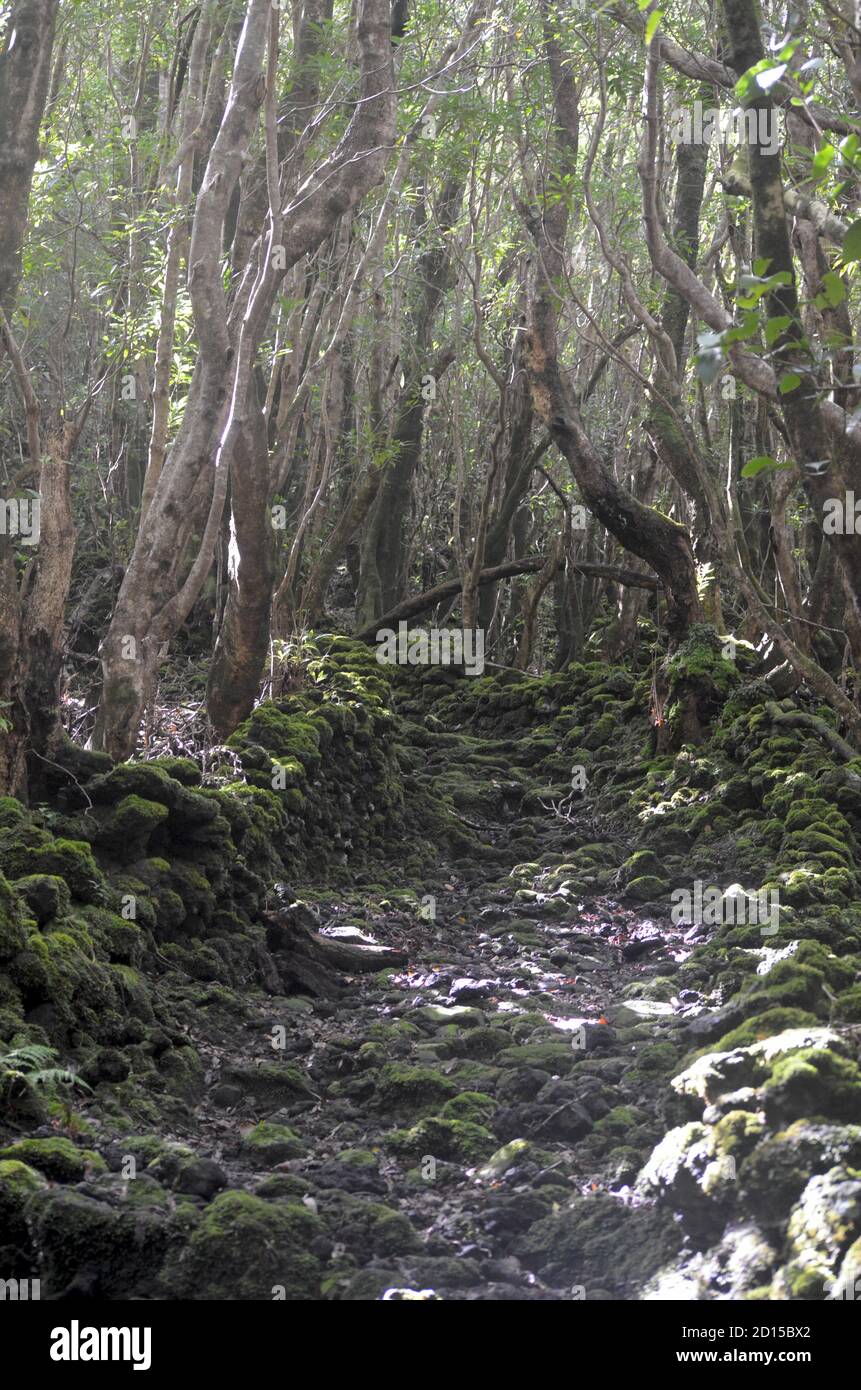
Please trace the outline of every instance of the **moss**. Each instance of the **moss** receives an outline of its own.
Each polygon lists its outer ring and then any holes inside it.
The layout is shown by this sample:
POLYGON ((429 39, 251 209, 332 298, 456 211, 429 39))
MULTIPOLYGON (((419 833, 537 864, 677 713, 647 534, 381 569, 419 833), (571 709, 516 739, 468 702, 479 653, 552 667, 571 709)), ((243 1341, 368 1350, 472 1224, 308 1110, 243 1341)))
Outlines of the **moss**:
POLYGON ((861 1129, 857 1126, 817 1125, 804 1118, 760 1143, 744 1160, 738 1172, 740 1198, 745 1209, 764 1225, 782 1225, 812 1176, 826 1172, 837 1163, 849 1163, 856 1166, 861 1162, 861 1129))
POLYGON ((15 878, 28 877, 35 874, 45 874, 63 879, 74 896, 84 902, 98 902, 103 890, 103 879, 93 857, 90 845, 86 842, 61 838, 55 839, 46 833, 33 828, 24 839, 17 839, 3 845, 3 835, 10 832, 0 832, 0 849, 6 873, 15 878))
POLYGON ((69 908, 71 897, 69 889, 64 879, 56 875, 40 874, 33 874, 15 881, 14 889, 24 899, 40 927, 53 918, 62 916, 69 908))
POLYGON ((497 1104, 492 1096, 478 1092, 463 1091, 445 1103, 440 1113, 443 1118, 468 1120, 480 1124, 485 1123, 497 1108, 497 1104))
POLYGON ((652 849, 644 849, 636 852, 625 861, 622 867, 623 873, 628 881, 636 880, 642 876, 649 876, 660 879, 663 867, 663 860, 652 849))
POLYGON ((637 1053, 636 1062, 638 1070, 649 1075, 668 1075, 675 1067, 679 1058, 679 1052, 676 1046, 669 1042, 657 1042, 648 1044, 637 1053))
POLYGON ((191 759, 180 757, 161 757, 150 762, 149 766, 159 769, 175 780, 187 787, 194 787, 200 784, 202 777, 200 769, 191 759))
POLYGON ((847 1119, 857 1118, 861 1104, 861 1073, 854 1062, 827 1049, 805 1048, 779 1059, 774 1066, 763 1091, 766 1114, 770 1121, 785 1121, 803 1117, 821 1116, 826 1118, 847 1119))
POLYGON ((103 951, 109 960, 132 966, 141 965, 146 944, 139 925, 133 920, 128 920, 104 908, 89 906, 81 909, 78 915, 86 930, 103 951))
POLYGON ((84 1178, 86 1155, 67 1139, 58 1137, 46 1139, 22 1139, 0 1150, 0 1160, 15 1161, 35 1169, 54 1181, 61 1182, 77 1182, 84 1178))
POLYGON ((750 1011, 756 1008, 791 1008, 811 1012, 818 1016, 825 1016, 828 1009, 828 1000, 824 990, 825 978, 821 971, 791 959, 786 959, 776 963, 766 976, 756 978, 742 996, 745 1008, 750 1011))
POLYGON ((750 1046, 754 1043, 788 1029, 806 1027, 816 1023, 816 1016, 802 1009, 778 1007, 768 1009, 751 1017, 738 1027, 723 1035, 715 1045, 715 1050, 728 1051, 737 1048, 750 1046))
POLYGON ((247 743, 258 744, 271 753, 295 757, 308 772, 316 771, 320 763, 320 748, 321 736, 319 727, 304 715, 287 713, 282 706, 271 703, 265 703, 257 707, 251 716, 227 741, 230 748, 240 748, 247 743))
POLYGON ((653 901, 663 898, 668 892, 670 886, 668 881, 653 875, 643 875, 629 881, 626 888, 626 895, 636 901, 644 902, 653 901))
POLYGON ((434 1109, 455 1095, 458 1089, 453 1082, 441 1073, 430 1068, 394 1063, 390 1063, 381 1068, 377 1077, 375 1103, 386 1113, 394 1116, 409 1115, 418 1115, 434 1109))
POLYGON ((173 1048, 161 1055, 158 1060, 158 1069, 168 1091, 175 1096, 193 1103, 201 1098, 204 1088, 204 1068, 196 1050, 192 1045, 173 1048))
POLYGON ((284 1161, 297 1157, 303 1153, 307 1146, 288 1126, 261 1121, 242 1137, 242 1153, 248 1161, 268 1167, 273 1167, 284 1161))
POLYGON ((432 1115, 420 1121, 410 1129, 392 1131, 385 1138, 386 1147, 400 1155, 417 1158, 427 1156, 440 1160, 472 1165, 479 1162, 493 1152, 497 1142, 493 1134, 482 1125, 466 1120, 441 1118, 432 1115))
POLYGON ((857 1024, 861 1023, 861 985, 856 985, 841 992, 832 1003, 831 1020, 835 1022, 857 1024))
POLYGON ((0 829, 9 829, 23 824, 28 817, 24 807, 17 799, 4 795, 0 800, 0 829))
POLYGON ((322 1230, 320 1220, 302 1205, 264 1199, 234 1190, 218 1195, 207 1207, 184 1249, 168 1261, 162 1278, 169 1297, 192 1300, 269 1301, 282 1295, 286 1301, 301 1301, 319 1298, 320 1264, 307 1249, 322 1230))
POLYGON ((338 1162, 347 1166, 377 1171, 379 1165, 378 1155, 371 1150, 356 1148, 349 1148, 339 1151, 336 1157, 338 1162))
POLYGON ((0 962, 10 961, 25 946, 27 939, 27 932, 23 924, 19 901, 5 877, 0 872, 0 962))
POLYGON ((495 1151, 479 1170, 478 1177, 485 1181, 494 1181, 516 1166, 528 1159, 532 1151, 532 1147, 528 1141, 522 1138, 513 1140, 495 1151))
POLYGON ((4 1272, 7 1277, 10 1273, 15 1255, 28 1248, 29 1242, 24 1213, 26 1204, 30 1196, 47 1185, 46 1178, 36 1169, 18 1159, 1 1159, 0 1164, 0 1251, 4 1259, 4 1272))
POLYGON ((287 1104, 298 1099, 314 1098, 303 1070, 294 1064, 265 1062, 258 1066, 244 1065, 230 1065, 222 1069, 222 1081, 240 1087, 245 1094, 264 1104, 274 1106, 287 1104))
POLYGON ((538 1041, 525 1043, 517 1047, 510 1047, 500 1052, 495 1059, 502 1067, 526 1067, 549 1072, 553 1074, 567 1074, 575 1064, 575 1054, 570 1044, 538 1041))
POLYGON ((647 1117, 644 1112, 633 1106, 621 1105, 613 1108, 596 1123, 594 1130, 595 1134, 617 1141, 627 1138, 631 1133, 643 1124, 647 1117))
POLYGON ((147 1288, 158 1270, 177 1228, 182 1224, 182 1216, 157 1200, 145 1208, 117 1206, 115 1194, 111 1203, 69 1188, 55 1188, 36 1193, 27 1201, 26 1218, 34 1246, 38 1251, 43 1298, 63 1294, 72 1280, 83 1272, 100 1290, 109 1291, 112 1298, 121 1298, 141 1287, 147 1288))
POLYGON ((93 780, 88 789, 94 801, 101 804, 114 804, 130 797, 139 798, 169 807, 175 805, 181 793, 181 784, 154 762, 143 763, 127 762, 117 766, 108 773, 93 780))
POLYGON ((99 827, 95 837, 97 843, 117 853, 122 851, 122 857, 128 860, 139 857, 154 831, 169 815, 168 808, 160 802, 131 794, 122 798, 99 827))

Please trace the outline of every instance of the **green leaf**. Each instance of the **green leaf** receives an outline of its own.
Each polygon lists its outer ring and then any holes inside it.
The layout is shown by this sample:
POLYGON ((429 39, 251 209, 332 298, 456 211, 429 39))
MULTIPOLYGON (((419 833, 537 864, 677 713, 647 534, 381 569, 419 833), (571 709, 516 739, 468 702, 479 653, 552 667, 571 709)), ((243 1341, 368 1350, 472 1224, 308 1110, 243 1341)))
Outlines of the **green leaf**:
POLYGON ((645 46, 649 46, 658 28, 663 17, 663 11, 659 9, 652 12, 647 21, 645 29, 645 46))
POLYGON ((785 395, 796 389, 801 383, 801 377, 796 373, 787 373, 781 379, 779 385, 779 391, 781 395, 785 395))
POLYGON ((856 261, 861 260, 861 219, 856 219, 849 228, 843 241, 843 254, 846 261, 856 261))
POLYGON ((823 291, 826 302, 830 307, 836 307, 843 302, 846 296, 846 288, 841 278, 833 272, 829 271, 822 276, 823 291))
POLYGON ((817 181, 824 177, 824 176, 835 157, 835 150, 832 145, 826 143, 816 154, 812 162, 812 172, 814 177, 817 181))
POLYGON ((788 463, 779 463, 769 456, 757 456, 744 465, 741 471, 741 476, 747 478, 755 477, 760 473, 766 471, 774 471, 791 467, 788 463))
POLYGON ((792 321, 790 316, 785 315, 771 317, 766 321, 765 328, 765 339, 768 347, 772 347, 777 339, 790 325, 792 321))

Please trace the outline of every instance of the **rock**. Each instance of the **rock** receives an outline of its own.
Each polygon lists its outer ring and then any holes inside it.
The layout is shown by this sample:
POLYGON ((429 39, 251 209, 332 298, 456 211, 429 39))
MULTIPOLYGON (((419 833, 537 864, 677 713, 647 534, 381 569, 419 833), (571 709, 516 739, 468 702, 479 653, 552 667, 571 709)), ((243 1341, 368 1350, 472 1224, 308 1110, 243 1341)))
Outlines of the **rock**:
POLYGON ((844 1167, 836 1166, 826 1173, 811 1178, 790 1217, 786 1234, 793 1264, 821 1279, 823 1285, 834 1280, 841 1257, 861 1235, 861 1180, 844 1167))
POLYGON ((176 1191, 208 1200, 228 1185, 228 1178, 223 1168, 213 1160, 203 1157, 193 1159, 182 1168, 174 1186, 176 1191))
POLYGON ((239 1086, 220 1083, 212 1088, 210 1092, 210 1100, 218 1109, 232 1109, 241 1103, 243 1098, 243 1091, 239 1086))
POLYGON ((46 874, 33 874, 14 881, 14 890, 24 898, 40 927, 53 918, 62 916, 70 907, 71 895, 66 882, 62 877, 46 874))
POLYGON ((418 1008, 414 1016, 436 1026, 441 1026, 454 1023, 464 1027, 474 1027, 483 1025, 486 1021, 485 1016, 479 1009, 461 1005, 446 1006, 438 1005, 429 1005, 418 1008))
POLYGON ((687 1301, 740 1299, 752 1291, 768 1283, 778 1259, 778 1252, 754 1224, 730 1225, 718 1244, 703 1252, 696 1252, 686 1260, 658 1272, 640 1295, 643 1301, 687 1301))
POLYGON ((861 1168, 861 1127, 820 1124, 800 1119, 786 1130, 763 1140, 742 1163, 739 1172, 739 1198, 744 1207, 763 1226, 778 1226, 786 1222, 788 1214, 801 1195, 811 1176, 822 1174, 838 1164, 861 1168))
POLYGON ((591 1197, 577 1198, 561 1210, 538 1221, 516 1242, 515 1252, 525 1267, 540 1275, 544 1282, 557 1286, 576 1284, 583 1289, 587 1303, 594 1289, 604 1289, 617 1298, 633 1298, 645 1282, 677 1252, 682 1236, 669 1214, 653 1207, 629 1207, 602 1193, 591 1197))
POLYGON ((527 1157, 530 1149, 529 1140, 519 1138, 511 1141, 496 1151, 478 1171, 476 1177, 484 1181, 491 1181, 502 1176, 506 1172, 527 1157))
POLYGON ((24 1214, 28 1199, 36 1192, 47 1187, 47 1179, 37 1170, 19 1160, 3 1158, 0 1162, 0 1254, 5 1262, 3 1266, 8 1278, 13 1276, 15 1267, 23 1252, 28 1250, 29 1238, 24 1214))
POLYGON ((242 1135, 241 1152, 245 1160, 258 1166, 274 1167, 283 1162, 301 1155, 307 1147, 288 1126, 262 1121, 242 1135))
POLYGON ((305 1301, 319 1298, 321 1265, 309 1247, 323 1231, 320 1219, 297 1202, 266 1200, 244 1192, 230 1191, 218 1195, 206 1208, 186 1245, 171 1252, 161 1277, 165 1297, 191 1300, 272 1301, 276 1297, 286 1301, 305 1301))
POLYGON ((475 980, 466 978, 459 978, 454 981, 449 990, 449 999, 453 1004, 460 1005, 486 998, 496 990, 497 986, 495 981, 488 979, 475 980))
POLYGON ((242 1064, 229 1065, 222 1070, 222 1082, 240 1088, 242 1095, 273 1106, 297 1101, 314 1100, 315 1096, 300 1068, 294 1064, 265 1062, 257 1066, 242 1064))
POLYGON ((628 999, 624 1003, 608 1006, 606 1015, 612 1025, 618 1028, 629 1028, 651 1019, 673 1017, 674 1011, 670 1003, 646 999, 628 999))
POLYGON ((768 1076, 774 1062, 793 1053, 808 1049, 836 1049, 841 1052, 846 1052, 846 1044, 836 1032, 826 1028, 812 1027, 787 1030, 747 1047, 724 1052, 712 1052, 700 1057, 687 1069, 672 1079, 671 1084, 678 1094, 693 1096, 707 1102, 713 1102, 726 1092, 745 1085, 757 1084, 768 1076))
POLYGON ((27 1206, 27 1224, 38 1253, 43 1298, 63 1295, 76 1279, 85 1274, 90 1294, 114 1298, 149 1288, 168 1249, 174 1227, 174 1214, 165 1191, 142 1175, 134 1182, 135 1206, 119 1207, 90 1195, 66 1188, 53 1188, 33 1194, 27 1206))
POLYGON ((79 1182, 84 1176, 88 1155, 64 1137, 22 1139, 0 1150, 0 1161, 16 1161, 35 1169, 54 1182, 79 1182))

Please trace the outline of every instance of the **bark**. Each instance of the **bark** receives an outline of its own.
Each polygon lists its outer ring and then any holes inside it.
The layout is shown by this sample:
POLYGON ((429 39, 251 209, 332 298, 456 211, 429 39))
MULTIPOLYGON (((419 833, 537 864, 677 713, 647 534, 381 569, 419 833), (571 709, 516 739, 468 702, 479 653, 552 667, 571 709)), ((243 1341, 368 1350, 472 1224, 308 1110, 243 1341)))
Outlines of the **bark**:
POLYGON ((196 206, 189 253, 189 289, 200 352, 179 431, 140 530, 102 650, 103 691, 92 743, 122 759, 133 752, 143 711, 153 698, 162 648, 187 617, 209 571, 221 523, 230 461, 235 445, 249 427, 251 408, 248 392, 255 357, 284 274, 325 239, 335 225, 381 177, 386 153, 394 134, 396 104, 389 32, 389 0, 364 0, 358 16, 358 47, 361 78, 353 115, 335 150, 280 210, 283 255, 276 256, 272 225, 259 233, 229 313, 222 280, 221 246, 226 219, 248 145, 255 131, 266 84, 262 72, 271 8, 266 0, 250 0, 238 45, 228 101, 208 159, 196 206), (186 573, 183 558, 192 539, 200 537, 196 557, 186 573))
POLYGON ((300 608, 306 622, 313 627, 319 620, 324 604, 329 583, 350 542, 365 521, 378 494, 382 475, 380 467, 372 462, 353 490, 345 507, 325 545, 309 576, 300 601, 300 608))
POLYGON ((295 904, 278 911, 264 914, 267 948, 271 953, 285 992, 300 991, 324 998, 338 997, 344 992, 339 977, 340 971, 352 974, 374 972, 408 964, 406 952, 383 946, 349 944, 319 933, 306 919, 311 915, 303 904, 295 904))
POLYGON ((267 439, 265 419, 259 406, 251 412, 245 429, 237 435, 231 466, 232 480, 227 569, 229 592, 210 667, 206 696, 207 712, 217 735, 224 740, 252 710, 269 644, 269 612, 275 569, 274 531, 271 525, 267 439))
POLYGON ((0 308, 10 316, 20 276, 21 250, 26 229, 31 181, 38 154, 39 131, 49 90, 53 43, 58 0, 15 0, 6 19, 6 39, 14 33, 14 43, 0 54, 0 256, 0 308))
MULTIPOLYGON (((804 385, 782 396, 782 411, 806 493, 816 516, 823 517, 826 500, 849 491, 850 464, 846 441, 828 432, 818 409, 812 408, 808 394, 819 389, 810 371, 810 360, 801 348, 794 345, 803 334, 781 173, 781 154, 753 142, 749 147, 751 195, 756 255, 768 261, 768 275, 784 272, 790 279, 766 297, 769 316, 789 315, 790 325, 774 344, 775 359, 784 372, 800 367, 804 385), (831 466, 825 473, 814 475, 805 470, 804 464, 831 458, 831 466)), ((760 31, 758 10, 752 0, 721 0, 733 68, 741 75, 765 57, 760 31)), ((861 536, 851 535, 828 535, 845 578, 856 622, 861 621, 861 536)), ((767 92, 758 91, 750 104, 756 111, 772 112, 773 104, 767 92)))
POLYGON ((422 394, 422 379, 429 374, 439 378, 453 359, 448 353, 442 358, 433 352, 433 329, 446 293, 451 286, 451 257, 449 233, 460 210, 463 182, 451 181, 443 191, 436 218, 428 216, 423 228, 416 228, 426 243, 416 268, 415 279, 420 296, 410 315, 409 331, 414 344, 415 364, 401 393, 396 412, 396 422, 391 441, 393 457, 384 472, 363 541, 357 609, 360 623, 370 625, 381 609, 392 605, 403 591, 405 580, 405 527, 411 499, 413 481, 420 462, 427 405, 422 394))
MULTIPOLYGON (((403 601, 381 616, 371 625, 357 632, 356 636, 360 641, 374 642, 377 630, 420 615, 460 593, 463 581, 461 575, 446 580, 426 591, 403 601)), ((571 567, 580 573, 607 579, 620 584, 655 590, 659 587, 658 581, 652 576, 636 571, 603 564, 585 562, 571 567)), ((542 571, 547 562, 546 555, 512 560, 482 571, 479 577, 479 585, 488 585, 510 577, 542 571)))
POLYGON ((515 660, 515 669, 527 671, 531 658, 535 639, 538 612, 541 598, 551 583, 561 562, 562 543, 561 539, 530 587, 523 606, 523 626, 515 660))
POLYGON ((141 498, 141 521, 146 516, 162 471, 167 450, 171 373, 174 351, 174 340, 181 267, 188 251, 188 226, 186 210, 192 191, 195 152, 200 138, 199 127, 203 97, 203 71, 210 30, 210 14, 205 10, 196 26, 191 48, 181 136, 182 156, 176 178, 175 194, 172 201, 175 217, 168 236, 164 286, 156 348, 152 394, 153 413, 147 466, 141 498))
POLYGON ((68 598, 75 543, 75 530, 71 499, 69 461, 89 412, 90 397, 74 421, 59 424, 49 435, 44 451, 40 439, 39 409, 28 372, 6 317, 0 308, 0 341, 9 353, 26 410, 31 455, 38 461, 39 535, 19 585, 17 578, 13 537, 0 535, 0 705, 7 728, 0 727, 0 794, 12 793, 24 798, 39 792, 45 767, 62 736, 59 716, 65 606, 68 598))

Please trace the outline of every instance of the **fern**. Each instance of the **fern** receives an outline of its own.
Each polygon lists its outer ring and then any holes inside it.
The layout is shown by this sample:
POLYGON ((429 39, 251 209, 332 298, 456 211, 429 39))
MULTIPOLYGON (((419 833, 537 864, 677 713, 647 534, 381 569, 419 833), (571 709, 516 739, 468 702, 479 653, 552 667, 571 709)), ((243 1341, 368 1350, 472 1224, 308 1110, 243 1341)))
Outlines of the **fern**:
POLYGON ((18 1083, 27 1088, 38 1088, 53 1094, 65 1087, 76 1086, 88 1091, 92 1089, 70 1068, 53 1065, 57 1057, 56 1051, 49 1046, 33 1043, 24 1043, 6 1052, 0 1052, 0 1093, 18 1083))

